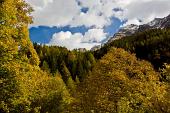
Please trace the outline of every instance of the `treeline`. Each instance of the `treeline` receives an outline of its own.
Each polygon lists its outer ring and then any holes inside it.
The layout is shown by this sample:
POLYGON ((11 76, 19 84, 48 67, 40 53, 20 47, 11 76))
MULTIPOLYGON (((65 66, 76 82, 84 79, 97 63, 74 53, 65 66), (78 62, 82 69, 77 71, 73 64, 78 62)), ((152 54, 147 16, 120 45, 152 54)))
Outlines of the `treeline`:
POLYGON ((108 44, 107 44, 99 50, 95 52, 95 56, 96 58, 100 58, 105 54, 106 54, 108 50, 112 47, 123 48, 128 51, 132 53, 135 53, 138 58, 147 60, 151 62, 154 66, 157 69, 163 66, 163 63, 170 63, 170 29, 154 29, 152 30, 148 30, 141 33, 137 33, 137 34, 131 36, 125 37, 121 39, 116 40, 108 44))
POLYGON ((88 75, 89 71, 91 71, 93 66, 94 66, 96 62, 94 57, 92 53, 93 52, 88 51, 84 52, 81 52, 77 50, 70 51, 63 47, 53 46, 39 45, 35 43, 34 42, 34 47, 40 59, 40 65, 41 69, 53 74, 57 73, 61 74, 62 77, 67 76, 65 75, 71 76, 74 81, 79 80, 77 81, 81 81, 88 75))

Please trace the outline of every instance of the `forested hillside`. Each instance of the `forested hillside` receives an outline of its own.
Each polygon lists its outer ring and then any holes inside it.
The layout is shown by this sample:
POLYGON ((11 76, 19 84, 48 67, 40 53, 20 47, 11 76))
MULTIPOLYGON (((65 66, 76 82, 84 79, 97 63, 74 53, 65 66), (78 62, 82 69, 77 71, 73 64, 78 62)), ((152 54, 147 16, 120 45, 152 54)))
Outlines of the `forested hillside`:
POLYGON ((34 45, 35 51, 36 49, 38 56, 39 54, 40 62, 41 60, 40 65, 41 69, 46 71, 52 73, 52 74, 59 73, 63 76, 64 76, 68 75, 72 77, 74 81, 78 80, 82 81, 92 68, 95 64, 96 62, 94 57, 92 53, 93 52, 88 51, 84 52, 81 52, 78 50, 69 51, 69 50, 63 47, 51 46, 39 45, 35 43, 34 45))
POLYGON ((29 37, 28 26, 32 21, 30 14, 33 10, 29 5, 22 0, 0 0, 0 113, 170 113, 170 76, 169 55, 169 38, 170 30, 153 30, 142 33, 116 41, 108 45, 104 46, 101 50, 96 52, 94 57, 90 51, 82 52, 76 50, 70 51, 62 47, 41 45, 35 44, 33 45, 29 37), (161 64, 166 63, 163 68, 156 72, 152 65, 149 61, 150 61, 156 66, 158 60, 161 64), (111 47, 113 46, 125 48, 124 49, 111 47), (136 53, 136 55, 129 52, 128 51, 136 53), (142 60, 140 59, 147 59, 148 61, 142 60))
POLYGON ((155 67, 157 69, 163 66, 164 63, 170 63, 170 30, 168 29, 152 29, 154 30, 149 30, 130 36, 125 37, 121 39, 119 39, 105 45, 99 50, 95 52, 95 56, 96 58, 100 58, 105 54, 106 54, 108 50, 112 47, 123 48, 128 51, 132 53, 135 53, 138 58, 147 60, 151 62, 155 67))
MULTIPOLYGON (((78 88, 78 97, 80 100, 76 102, 72 105, 72 113, 141 113, 139 112, 146 113, 164 113, 164 112, 168 113, 170 109, 169 107, 170 103, 169 93, 167 90, 168 84, 159 81, 159 73, 155 72, 152 66, 149 62, 137 60, 135 56, 127 52, 122 49, 111 48, 109 52, 99 61, 93 69, 91 74, 78 88)), ((168 72, 164 70, 164 72, 168 72)))

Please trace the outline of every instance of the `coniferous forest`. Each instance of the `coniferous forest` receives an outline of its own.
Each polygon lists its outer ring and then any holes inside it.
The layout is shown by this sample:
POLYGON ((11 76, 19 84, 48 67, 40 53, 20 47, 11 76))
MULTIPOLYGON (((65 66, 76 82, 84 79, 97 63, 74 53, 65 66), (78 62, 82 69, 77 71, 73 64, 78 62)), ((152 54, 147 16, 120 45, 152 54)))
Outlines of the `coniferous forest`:
POLYGON ((71 51, 63 47, 42 45, 36 43, 32 43, 29 37, 28 25, 32 23, 32 18, 30 15, 33 10, 29 5, 22 0, 0 0, 0 113, 170 113, 170 29, 157 29, 149 30, 116 40, 108 44, 106 44, 100 49, 96 51, 89 51, 83 52, 76 50, 71 51))
POLYGON ((123 48, 127 51, 132 52, 130 53, 135 53, 137 58, 143 59, 147 60, 153 64, 156 69, 158 69, 163 66, 164 63, 170 63, 170 29, 151 29, 153 30, 149 30, 142 32, 137 33, 131 36, 125 37, 121 39, 113 41, 113 42, 106 44, 99 50, 95 52, 95 56, 99 59, 100 58, 106 54, 108 50, 112 47, 123 48))

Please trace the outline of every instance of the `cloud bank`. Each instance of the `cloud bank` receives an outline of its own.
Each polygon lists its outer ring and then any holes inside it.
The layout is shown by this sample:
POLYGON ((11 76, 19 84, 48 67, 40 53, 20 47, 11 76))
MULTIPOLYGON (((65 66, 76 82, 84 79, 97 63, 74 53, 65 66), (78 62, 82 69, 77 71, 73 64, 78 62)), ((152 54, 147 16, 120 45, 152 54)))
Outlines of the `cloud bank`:
POLYGON ((63 32, 55 33, 52 38, 50 42, 50 44, 56 45, 60 45, 65 46, 72 49, 73 47, 77 48, 79 47, 83 48, 84 47, 88 48, 92 46, 97 43, 101 43, 101 39, 106 38, 107 33, 103 33, 104 29, 112 23, 114 23, 112 19, 114 17, 127 22, 123 25, 132 24, 143 24, 148 22, 154 19, 155 18, 164 17, 170 14, 170 0, 115 0, 25 0, 32 5, 35 10, 36 11, 32 14, 34 17, 34 24, 30 25, 32 26, 37 26, 41 25, 48 26, 54 26, 61 27, 68 26, 73 27, 84 26, 89 29, 85 35, 84 35, 80 32, 74 33, 74 34, 69 31, 67 32, 63 32), (100 35, 99 33, 100 30, 100 35))
POLYGON ((68 48, 72 50, 73 49, 77 48, 81 48, 81 47, 85 48, 89 50, 91 48, 96 45, 100 45, 101 41, 105 39, 106 37, 106 33, 103 32, 103 29, 90 29, 83 35, 80 33, 76 33, 72 34, 72 33, 68 31, 66 32, 60 31, 62 32, 56 33, 54 34, 50 42, 49 43, 50 45, 54 45, 63 46, 68 48))
MULTIPOLYGON (((129 0, 129 4, 128 2, 125 6, 122 6, 122 8, 124 11, 122 12, 122 16, 123 18, 128 20, 126 24, 143 24, 147 23, 151 21, 155 18, 161 18, 166 16, 170 14, 170 0, 139 0, 141 1, 135 0, 129 0)), ((121 0, 123 1, 125 0, 121 0)), ((123 2, 122 4, 124 4, 123 2)))

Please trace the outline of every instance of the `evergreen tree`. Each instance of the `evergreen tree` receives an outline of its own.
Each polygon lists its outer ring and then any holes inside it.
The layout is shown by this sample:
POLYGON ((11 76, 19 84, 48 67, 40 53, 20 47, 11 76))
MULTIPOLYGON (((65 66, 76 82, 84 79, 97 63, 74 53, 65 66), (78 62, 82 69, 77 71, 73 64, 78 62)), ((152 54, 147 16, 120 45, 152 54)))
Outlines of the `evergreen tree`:
POLYGON ((80 81, 83 81, 84 77, 84 71, 82 63, 80 60, 78 60, 77 65, 76 75, 78 76, 80 81))
POLYGON ((61 72, 60 73, 62 74, 62 78, 66 85, 70 91, 71 94, 75 93, 75 84, 73 80, 69 71, 64 62, 62 62, 61 67, 61 72))
POLYGON ((51 72, 49 70, 49 66, 47 62, 45 61, 44 60, 41 68, 41 69, 47 72, 51 72))
POLYGON ((68 80, 71 75, 68 69, 65 64, 65 62, 62 62, 61 67, 61 71, 60 72, 62 76, 64 82, 67 83, 68 80))
POLYGON ((151 29, 153 30, 149 30, 142 32, 137 33, 131 36, 124 37, 118 40, 116 40, 108 44, 106 44, 99 50, 95 52, 94 53, 96 58, 100 59, 103 56, 109 51, 111 47, 123 48, 127 51, 130 51, 131 53, 135 53, 138 58, 147 60, 151 62, 157 70, 162 67, 164 63, 170 63, 170 54, 168 54, 170 50, 170 39, 169 34, 170 36, 170 30, 168 29, 151 29))

